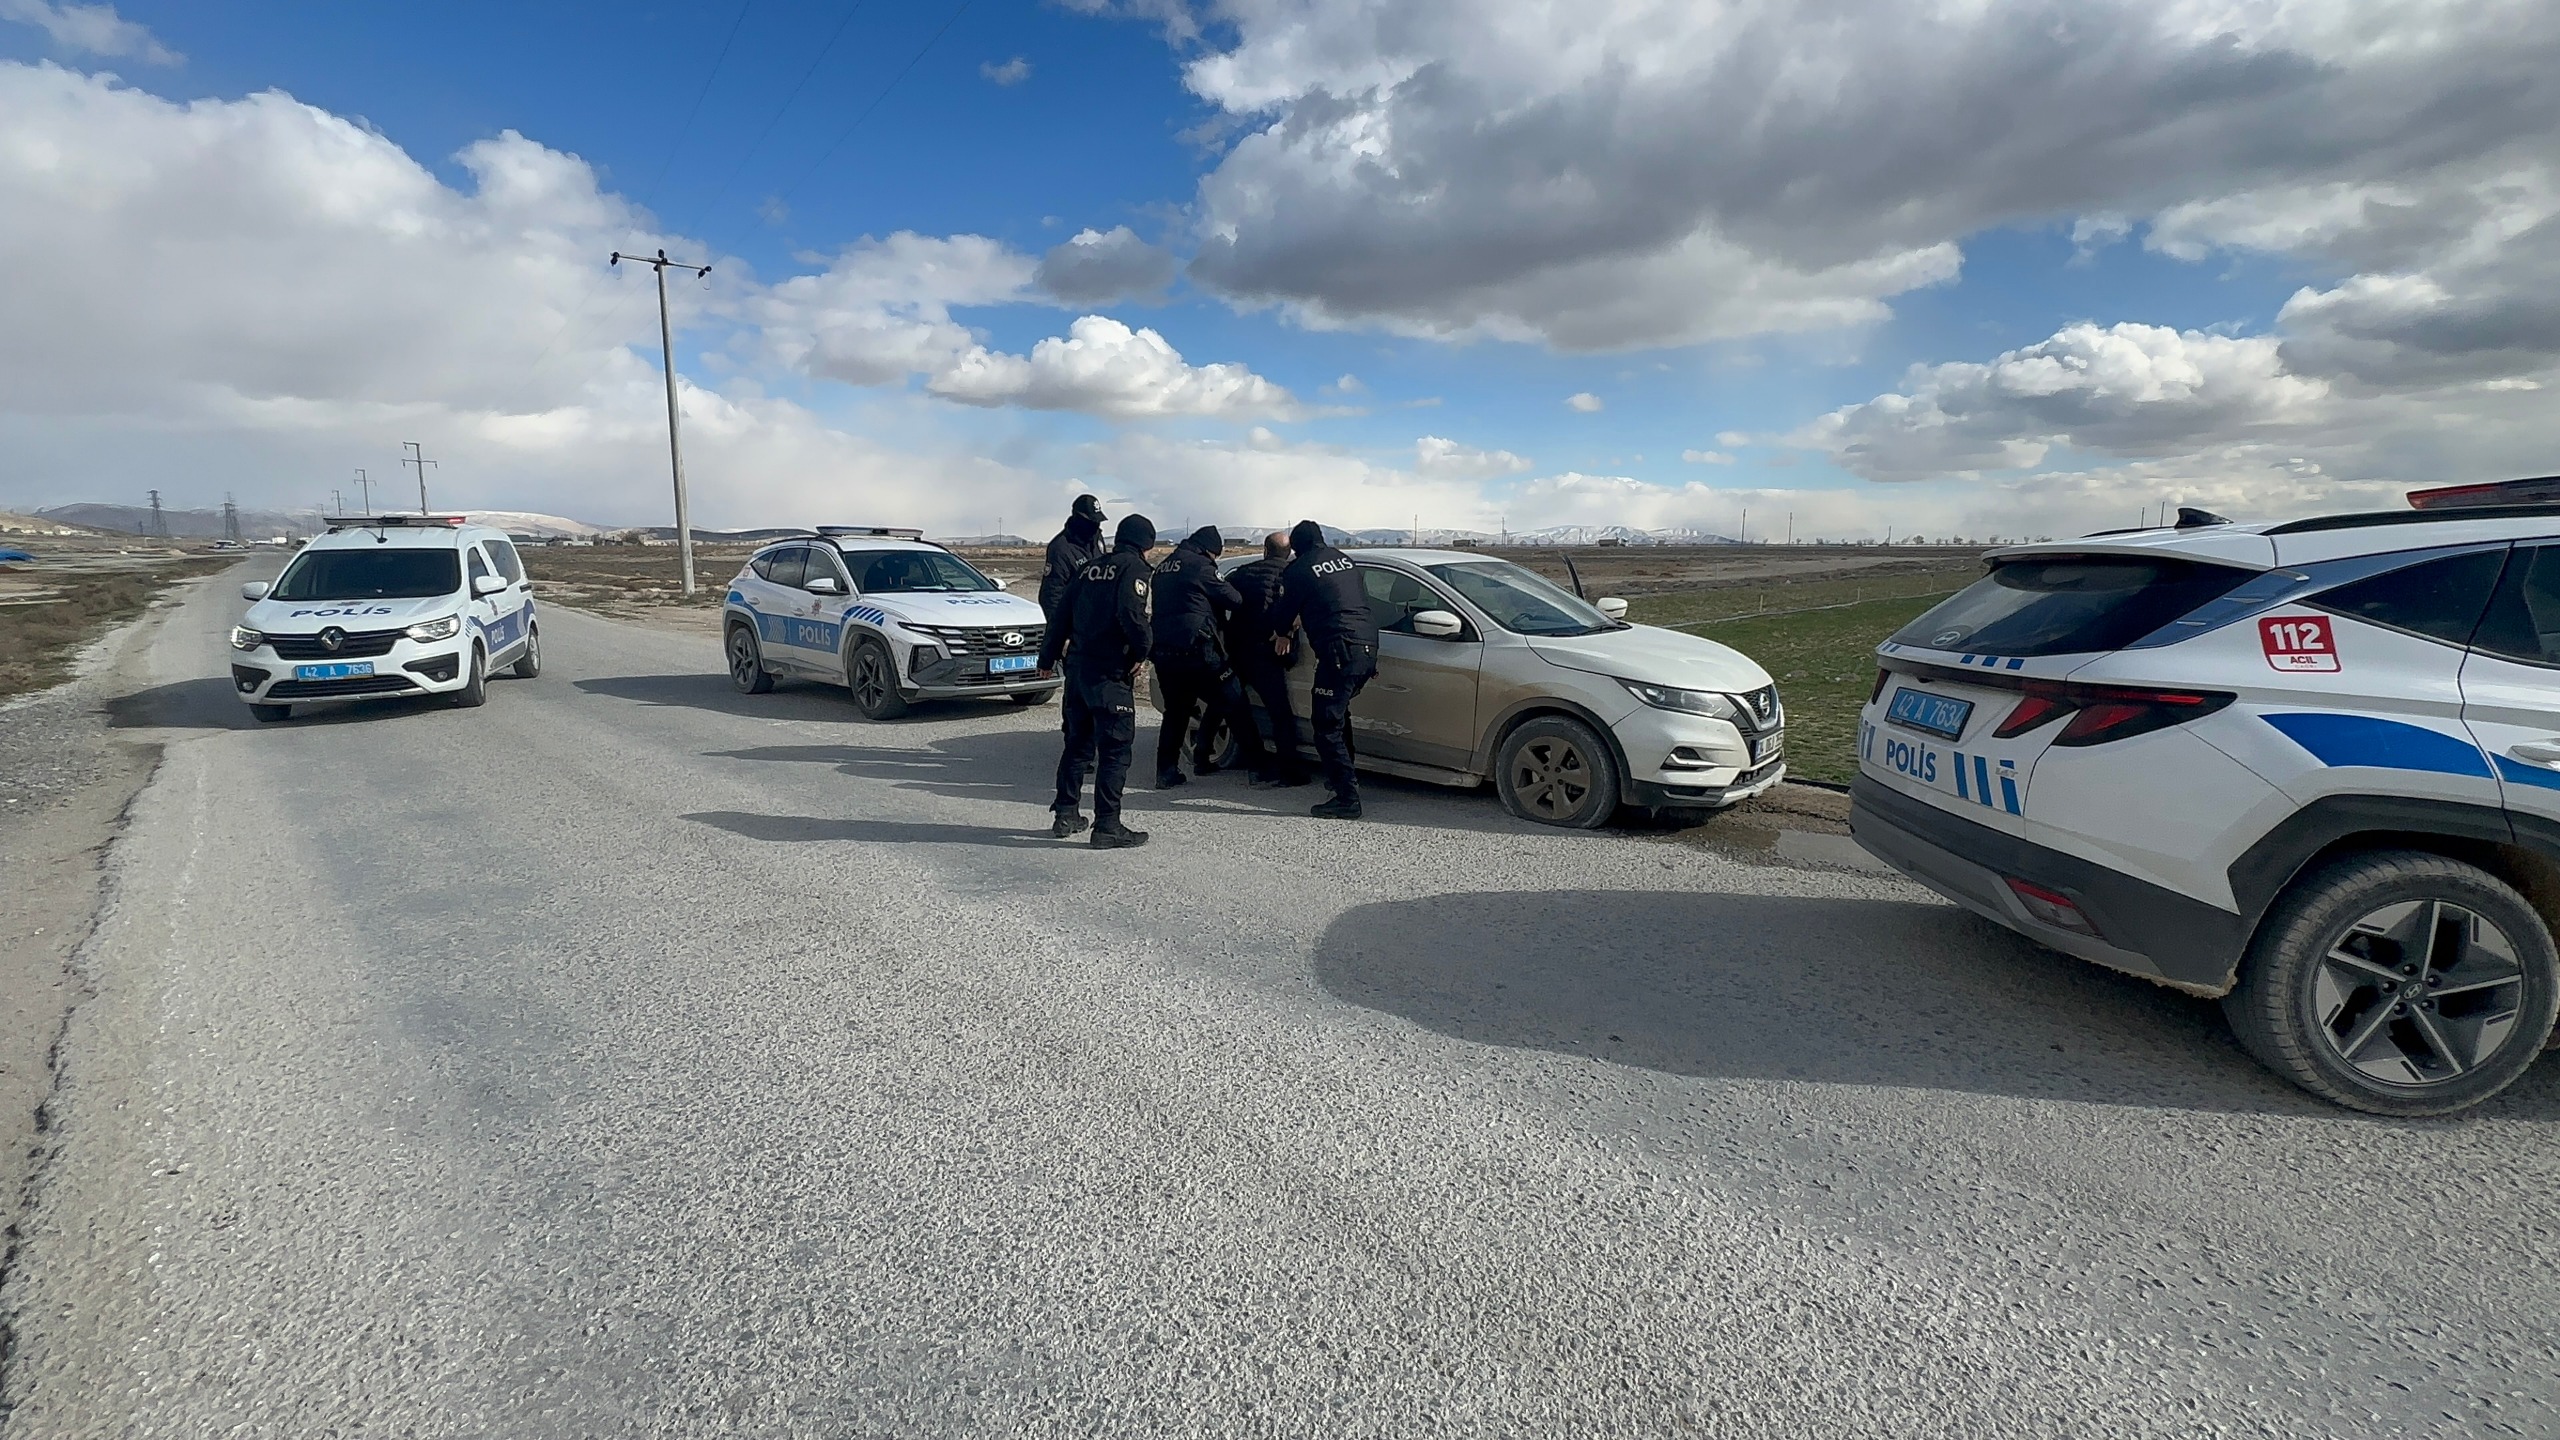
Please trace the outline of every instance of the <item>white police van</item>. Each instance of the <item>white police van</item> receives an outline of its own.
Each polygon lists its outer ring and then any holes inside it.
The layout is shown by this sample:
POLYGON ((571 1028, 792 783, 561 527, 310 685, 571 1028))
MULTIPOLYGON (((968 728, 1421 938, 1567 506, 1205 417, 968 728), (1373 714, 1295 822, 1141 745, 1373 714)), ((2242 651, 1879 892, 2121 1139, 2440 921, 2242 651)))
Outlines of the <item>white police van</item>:
POLYGON ((847 686, 860 713, 875 721, 896 718, 918 699, 1005 697, 1022 704, 1045 704, 1064 682, 1036 668, 1047 627, 1037 602, 1016 595, 916 529, 822 525, 810 533, 760 548, 730 583, 724 604, 724 647, 732 681, 742 693, 766 693, 780 674, 847 686))
POLYGON ((529 679, 540 671, 540 637, 534 602, 520 558, 505 533, 452 514, 339 518, 294 556, 275 582, 243 585, 242 596, 253 604, 230 635, 232 683, 257 720, 284 721, 296 705, 439 693, 461 708, 483 704, 485 679, 498 666, 529 679))
POLYGON ((1878 681, 1861 719, 1851 825, 1866 849, 1952 900, 2053 948, 2223 1002, 2243 1045, 2282 1077, 2337 1103, 2394 1115, 2442 1113, 2478 1103, 2517 1079, 2546 1045, 2560 993, 2560 479, 2414 492, 2414 510, 2251 525, 2184 510, 2176 527, 2001 549, 1989 574, 1880 645, 1878 681))

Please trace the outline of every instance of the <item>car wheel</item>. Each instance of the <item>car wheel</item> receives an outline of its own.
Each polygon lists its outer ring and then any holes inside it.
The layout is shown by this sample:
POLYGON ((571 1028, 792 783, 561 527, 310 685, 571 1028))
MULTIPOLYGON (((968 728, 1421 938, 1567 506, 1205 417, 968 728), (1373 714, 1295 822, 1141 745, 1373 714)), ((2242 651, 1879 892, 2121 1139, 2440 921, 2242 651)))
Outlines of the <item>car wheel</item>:
POLYGON ((290 718, 291 706, 282 704, 251 704, 248 709, 255 720, 266 723, 282 722, 290 718))
POLYGON ((2226 1015, 2243 1046, 2273 1071, 2313 1094, 2351 1108, 2400 1116, 2442 1114, 2478 1104, 2517 1079, 2541 1051, 2560 1005, 2560 955, 2542 918, 2513 889, 2474 865, 2419 851, 2382 851, 2342 859, 2295 883, 2272 908, 2244 960, 2238 986, 2223 1000, 2226 1015))
POLYGON ((762 667, 759 647, 754 631, 742 624, 729 627, 726 648, 730 678, 741 693, 760 694, 771 692, 774 682, 774 676, 762 667))
POLYGON ((1030 692, 1017 692, 1010 696, 1013 702, 1024 707, 1034 707, 1051 703, 1059 693, 1059 689, 1051 688, 1030 692))
POLYGON ((541 669, 539 634, 538 626, 528 626, 526 641, 522 652, 513 664, 511 673, 518 679, 532 679, 539 676, 541 669))
POLYGON ((893 720, 906 714, 909 707, 898 688, 894 663, 886 647, 876 639, 866 637, 858 642, 848 668, 848 682, 856 708, 865 718, 876 721, 893 720))
POLYGON ((470 655, 468 678, 464 686, 450 694, 449 703, 455 708, 475 708, 485 703, 486 662, 485 653, 475 642, 470 655))
POLYGON ((1609 748, 1589 726, 1568 717, 1551 715, 1533 718, 1512 731, 1503 742, 1497 757, 1497 785, 1505 807, 1514 815, 1543 824, 1589 829, 1607 823, 1618 807, 1620 785, 1609 748))

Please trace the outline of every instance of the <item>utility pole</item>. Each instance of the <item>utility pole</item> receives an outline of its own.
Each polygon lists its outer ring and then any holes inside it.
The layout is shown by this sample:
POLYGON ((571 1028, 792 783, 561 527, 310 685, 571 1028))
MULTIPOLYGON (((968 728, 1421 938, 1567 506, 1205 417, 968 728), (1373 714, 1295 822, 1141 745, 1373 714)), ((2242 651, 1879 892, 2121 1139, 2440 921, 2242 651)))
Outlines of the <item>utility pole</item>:
POLYGON ((661 318, 662 358, 666 393, 677 534, 682 573, 682 593, 689 596, 697 591, 688 504, 681 451, 679 411, 665 275, 669 266, 694 270, 699 279, 712 272, 709 265, 693 266, 671 261, 661 247, 653 257, 625 256, 615 251, 608 264, 617 266, 624 257, 649 266, 655 271, 661 318))
POLYGON ((165 538, 168 534, 159 490, 149 490, 149 514, 145 521, 144 535, 165 538))
POLYGON ((360 489, 360 513, 369 516, 373 513, 370 503, 369 492, 369 482, 366 469, 358 468, 355 472, 355 477, 360 489))
POLYGON ((420 512, 422 516, 429 513, 429 506, 425 473, 428 467, 438 465, 436 461, 424 457, 421 442, 403 442, 405 448, 415 453, 413 457, 403 457, 401 464, 417 466, 420 512))
POLYGON ((222 510, 223 519, 224 539, 233 544, 240 543, 241 537, 237 509, 233 496, 226 492, 222 510))
POLYGON ((1789 512, 1787 524, 1787 544, 1791 547, 1793 543, 1793 512, 1789 512))
POLYGON ((1742 507, 1740 514, 1740 531, 1739 542, 1748 545, 1748 507, 1742 507))
POLYGON ((333 488, 331 492, 331 514, 338 516, 343 516, 345 512, 343 507, 342 494, 339 490, 333 488))

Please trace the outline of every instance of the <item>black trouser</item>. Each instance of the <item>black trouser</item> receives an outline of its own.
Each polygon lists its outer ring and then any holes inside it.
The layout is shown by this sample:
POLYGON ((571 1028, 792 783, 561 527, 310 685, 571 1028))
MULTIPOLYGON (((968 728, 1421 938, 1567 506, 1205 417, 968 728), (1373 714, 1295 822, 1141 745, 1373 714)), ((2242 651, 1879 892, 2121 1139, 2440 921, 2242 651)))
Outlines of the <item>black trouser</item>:
POLYGON ((1193 748, 1196 765, 1204 767, 1214 759, 1211 748, 1221 721, 1225 723, 1237 743, 1239 765, 1256 773, 1264 768, 1263 748, 1234 671, 1222 660, 1168 657, 1156 661, 1164 699, 1164 717, 1157 744, 1156 765, 1160 776, 1174 771, 1195 712, 1206 706, 1193 748))
POLYGON ((1303 779, 1307 769, 1298 747, 1298 728, 1288 688, 1286 666, 1268 654, 1267 638, 1264 655, 1239 663, 1237 670, 1240 682, 1261 699, 1270 730, 1269 752, 1265 760, 1278 775, 1292 780, 1303 779))
POLYGON ((1357 803, 1358 793, 1350 719, 1351 702, 1376 672, 1375 647, 1354 642, 1335 641, 1319 646, 1310 718, 1314 744, 1328 785, 1338 799, 1357 803))
POLYGON ((1094 766, 1095 825, 1104 830, 1119 825, 1126 777, 1135 750, 1135 697, 1124 673, 1093 673, 1070 663, 1062 696, 1064 741, 1052 811, 1062 815, 1078 811, 1087 765, 1094 766))

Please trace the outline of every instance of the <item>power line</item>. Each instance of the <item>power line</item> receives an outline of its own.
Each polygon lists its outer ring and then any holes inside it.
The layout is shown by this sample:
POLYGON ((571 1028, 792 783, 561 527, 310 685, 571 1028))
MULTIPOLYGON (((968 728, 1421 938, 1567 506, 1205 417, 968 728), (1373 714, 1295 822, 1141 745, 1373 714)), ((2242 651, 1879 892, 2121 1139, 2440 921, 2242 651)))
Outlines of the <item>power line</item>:
POLYGON ((777 194, 786 200, 812 177, 876 110, 956 22, 973 0, 961 0, 944 22, 910 58, 891 80, 801 175, 777 194))
POLYGON ((699 114, 708 94, 721 70, 747 15, 752 9, 754 0, 745 0, 736 14, 711 67, 664 157, 659 171, 649 183, 647 189, 653 193, 664 180, 699 114))
POLYGON ((865 0, 854 0, 827 41, 764 127, 740 154, 737 165, 705 201, 699 212, 684 228, 688 230, 698 230, 702 221, 742 173, 758 149, 784 117, 862 9, 865 0))

